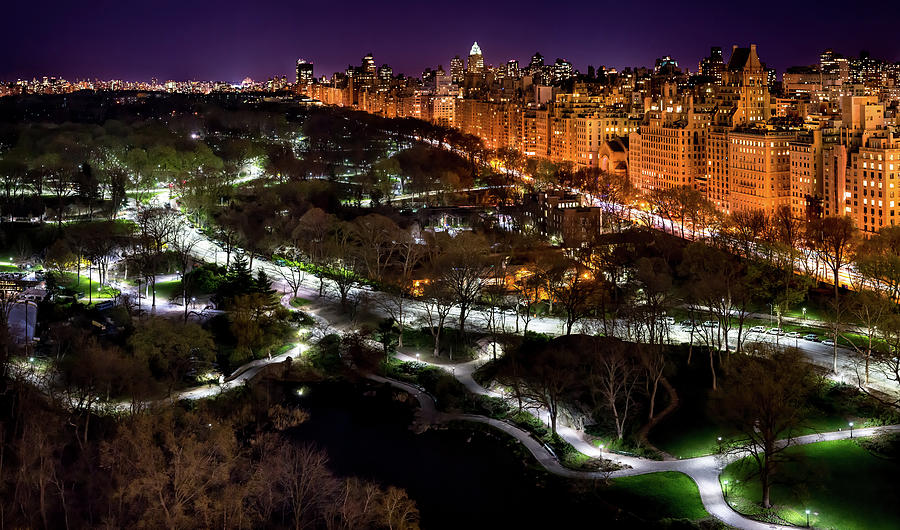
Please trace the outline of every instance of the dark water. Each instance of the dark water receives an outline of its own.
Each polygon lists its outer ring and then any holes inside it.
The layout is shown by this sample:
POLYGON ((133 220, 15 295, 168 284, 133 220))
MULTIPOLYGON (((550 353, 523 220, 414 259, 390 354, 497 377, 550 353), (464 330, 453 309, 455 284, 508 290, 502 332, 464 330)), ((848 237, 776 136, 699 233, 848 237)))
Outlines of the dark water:
POLYGON ((391 399, 393 392, 383 387, 374 395, 365 396, 363 391, 379 388, 373 384, 364 388, 344 383, 326 383, 309 387, 297 400, 310 414, 310 419, 292 432, 296 440, 313 442, 328 451, 331 469, 338 475, 360 477, 403 488, 417 502, 423 528, 507 528, 511 526, 559 528, 585 522, 609 526, 609 507, 587 501, 585 495, 573 495, 572 489, 585 488, 585 484, 574 485, 530 468, 510 445, 510 439, 499 433, 479 433, 464 429, 430 430, 422 434, 415 434, 407 428, 412 418, 411 406, 391 399))

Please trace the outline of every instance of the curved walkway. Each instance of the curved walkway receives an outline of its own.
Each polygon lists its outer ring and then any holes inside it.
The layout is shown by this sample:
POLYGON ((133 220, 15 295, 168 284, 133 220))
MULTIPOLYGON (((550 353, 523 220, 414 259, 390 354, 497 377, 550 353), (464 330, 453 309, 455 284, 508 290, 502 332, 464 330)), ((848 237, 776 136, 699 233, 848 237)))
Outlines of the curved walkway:
MULTIPOLYGON (((704 508, 714 517, 733 527, 752 530, 794 528, 787 526, 761 522, 739 515, 726 503, 719 482, 720 471, 728 461, 713 455, 690 459, 671 461, 658 461, 603 452, 586 441, 582 432, 566 427, 557 427, 558 434, 577 450, 589 456, 614 461, 629 467, 611 473, 578 471, 563 467, 552 452, 526 432, 508 423, 483 416, 460 414, 449 414, 438 411, 433 397, 415 386, 399 381, 370 374, 370 379, 391 385, 413 395, 420 404, 419 421, 423 424, 434 424, 456 420, 471 421, 490 425, 512 436, 525 446, 547 471, 567 478, 600 478, 630 476, 665 471, 679 471, 691 477, 697 485, 704 508)), ((457 379, 472 393, 499 397, 503 396, 482 387, 472 377, 478 361, 474 361, 449 367, 457 379)), ((849 438, 849 430, 798 437, 792 442, 797 445, 849 438)), ((264 366, 281 359, 266 359, 251 367, 239 369, 241 373, 223 386, 240 384, 254 376, 264 366)), ((879 428, 854 429, 854 436, 870 436, 880 429, 896 432, 900 431, 900 425, 879 428)), ((219 261, 213 244, 201 234, 191 234, 213 248, 200 253, 205 260, 212 252, 215 263, 219 261)), ((315 311, 308 311, 325 330, 340 331, 315 311)), ((208 394, 201 389, 194 389, 181 394, 186 398, 198 398, 208 394)), ((277 277, 277 266, 259 259, 260 267, 270 267, 273 277, 277 277)), ((398 353, 399 358, 412 361, 427 362, 398 353)), ((538 416, 547 422, 546 412, 539 409, 538 416)), ((282 297, 282 304, 289 306, 289 296, 282 297)), ((212 387, 215 394, 226 388, 212 387)))
MULTIPOLYGON (((688 459, 659 461, 604 452, 587 442, 580 431, 566 427, 558 427, 558 434, 578 451, 591 457, 611 460, 628 467, 610 473, 600 472, 577 471, 564 467, 550 450, 531 436, 528 432, 506 422, 482 416, 466 414, 451 414, 436 412, 434 398, 409 384, 378 376, 370 376, 371 379, 391 384, 397 388, 408 391, 416 397, 422 409, 428 411, 422 418, 433 418, 435 423, 457 420, 470 421, 487 424, 510 435, 520 442, 547 471, 563 477, 582 479, 600 479, 630 476, 667 471, 677 471, 687 475, 697 484, 702 504, 709 514, 733 527, 750 530, 796 528, 789 526, 761 522, 746 517, 735 511, 726 503, 719 480, 720 471, 730 462, 739 457, 735 455, 727 459, 713 455, 688 459)), ((470 391, 476 394, 498 397, 503 396, 479 385, 471 375, 480 363, 476 360, 452 366, 452 373, 470 391)), ((794 446, 850 438, 850 431, 838 431, 797 437, 791 442, 794 446)), ((880 432, 900 432, 900 424, 890 426, 853 429, 853 437, 868 437, 880 432)), ((449 370, 449 366, 434 364, 398 352, 397 358, 406 361, 421 362, 449 370)), ((545 412, 541 410, 538 415, 546 422, 545 412)))

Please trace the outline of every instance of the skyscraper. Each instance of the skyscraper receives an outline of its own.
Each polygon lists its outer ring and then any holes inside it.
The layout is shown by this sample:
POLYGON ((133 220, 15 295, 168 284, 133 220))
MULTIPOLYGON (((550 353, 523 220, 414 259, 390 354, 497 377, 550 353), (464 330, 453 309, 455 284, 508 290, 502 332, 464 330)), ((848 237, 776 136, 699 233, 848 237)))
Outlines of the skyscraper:
POLYGON ((464 80, 465 73, 464 68, 463 61, 458 55, 450 60, 450 76, 452 82, 458 84, 462 84, 464 80))
POLYGON ((553 79, 554 83, 560 83, 570 79, 573 75, 573 71, 572 64, 566 60, 558 58, 554 64, 553 79))
POLYGON ((506 77, 513 79, 517 79, 520 77, 520 73, 518 60, 512 59, 507 62, 506 69, 506 77))
POLYGON ((526 72, 530 75, 535 75, 540 73, 544 65, 544 61, 543 56, 539 53, 535 53, 532 57, 526 72))
POLYGON ((699 72, 701 76, 707 77, 713 79, 717 82, 721 82, 722 78, 722 73, 725 67, 723 59, 722 47, 711 47, 709 56, 701 60, 699 64, 699 72))
POLYGON ((313 70, 313 64, 303 59, 298 59, 296 65, 296 80, 297 84, 306 85, 312 83, 314 77, 313 70))
POLYGON ((476 40, 471 49, 468 58, 467 73, 474 74, 480 74, 484 73, 484 61, 482 52, 476 40))

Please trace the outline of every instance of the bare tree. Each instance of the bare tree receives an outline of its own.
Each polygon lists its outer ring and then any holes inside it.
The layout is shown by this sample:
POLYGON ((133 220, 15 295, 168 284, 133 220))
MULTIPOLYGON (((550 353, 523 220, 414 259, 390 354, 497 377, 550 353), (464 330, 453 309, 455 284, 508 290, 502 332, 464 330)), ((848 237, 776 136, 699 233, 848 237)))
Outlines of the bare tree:
POLYGON ((640 366, 636 359, 629 355, 623 343, 617 341, 613 343, 606 343, 602 350, 599 346, 593 353, 590 364, 590 370, 588 376, 589 386, 594 397, 594 403, 601 404, 611 413, 618 439, 623 440, 630 411, 635 406, 634 394, 642 374, 640 366))
POLYGON ((439 257, 436 263, 436 271, 447 292, 452 295, 455 303, 459 309, 459 322, 460 336, 465 337, 465 324, 468 313, 474 303, 478 301, 492 268, 495 264, 488 258, 488 245, 482 237, 467 232, 463 232, 452 239, 449 247, 439 257))
POLYGON ((423 319, 434 339, 434 348, 433 353, 435 357, 439 357, 441 335, 447 318, 453 306, 453 299, 451 294, 439 281, 425 285, 424 294, 421 301, 424 310, 423 319))
POLYGON ((727 384, 713 394, 713 412, 722 422, 740 435, 721 447, 726 454, 747 455, 755 465, 754 475, 759 477, 762 488, 762 503, 765 508, 771 507, 770 494, 772 479, 779 462, 785 459, 784 451, 791 445, 803 422, 803 408, 812 386, 812 374, 803 354, 794 349, 781 349, 769 343, 754 344, 755 355, 735 354, 730 362, 726 376, 727 384))

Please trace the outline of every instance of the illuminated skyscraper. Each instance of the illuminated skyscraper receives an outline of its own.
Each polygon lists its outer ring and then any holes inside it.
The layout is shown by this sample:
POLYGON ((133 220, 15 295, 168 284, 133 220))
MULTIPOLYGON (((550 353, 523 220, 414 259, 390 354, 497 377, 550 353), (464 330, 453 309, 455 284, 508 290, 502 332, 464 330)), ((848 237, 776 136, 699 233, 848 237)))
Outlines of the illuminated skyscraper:
POLYGON ((540 73, 544 65, 544 60, 543 56, 539 53, 535 53, 532 57, 527 70, 528 75, 536 75, 540 73))
POLYGON ((390 83, 393 76, 393 72, 391 67, 387 64, 383 64, 382 66, 378 68, 378 79, 383 83, 390 83))
POLYGON ((296 66, 296 80, 297 84, 304 84, 304 85, 312 83, 314 77, 313 70, 313 64, 303 59, 298 59, 296 66))
POLYGON ((373 77, 376 73, 376 67, 373 55, 370 53, 363 57, 362 62, 362 69, 364 73, 370 73, 373 77))
POLYGON ((722 73, 725 67, 723 59, 722 47, 711 47, 709 56, 701 60, 699 64, 699 71, 700 75, 713 79, 717 82, 721 82, 722 78, 722 73))
POLYGON ((570 79, 573 75, 573 71, 572 64, 566 60, 558 58, 554 64, 553 79, 555 83, 560 83, 570 79))
POLYGON ((468 58, 467 73, 474 74, 480 74, 484 73, 484 61, 482 52, 476 41, 472 47, 468 58))
POLYGON ((462 84, 464 80, 465 73, 463 61, 458 55, 450 60, 450 76, 452 82, 458 84, 462 84))
POLYGON ((517 79, 520 77, 520 73, 518 60, 511 59, 507 62, 506 69, 506 77, 513 79, 517 79))

